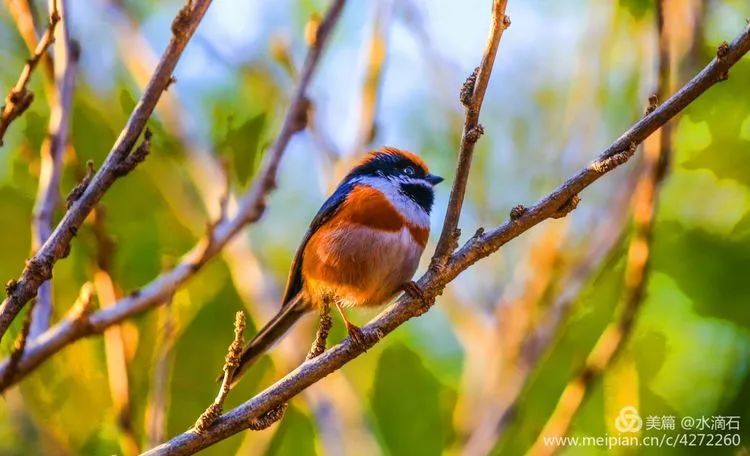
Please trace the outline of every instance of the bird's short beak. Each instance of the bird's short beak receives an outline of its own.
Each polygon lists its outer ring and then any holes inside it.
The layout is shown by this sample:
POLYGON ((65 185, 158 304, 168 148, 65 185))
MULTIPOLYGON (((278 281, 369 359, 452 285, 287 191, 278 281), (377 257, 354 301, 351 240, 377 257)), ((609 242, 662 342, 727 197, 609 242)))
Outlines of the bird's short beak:
POLYGON ((442 177, 436 175, 430 174, 428 174, 425 178, 425 180, 431 184, 433 186, 438 184, 444 180, 442 177))

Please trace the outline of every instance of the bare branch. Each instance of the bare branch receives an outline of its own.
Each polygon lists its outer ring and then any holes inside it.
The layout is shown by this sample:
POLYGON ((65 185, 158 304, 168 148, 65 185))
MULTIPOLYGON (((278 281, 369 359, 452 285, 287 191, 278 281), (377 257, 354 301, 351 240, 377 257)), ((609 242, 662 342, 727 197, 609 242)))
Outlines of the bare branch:
MULTIPOLYGON (((363 353, 348 337, 347 339, 317 357, 306 361, 296 369, 251 399, 217 419, 211 428, 200 434, 190 431, 179 435, 146 453, 152 455, 168 454, 173 455, 192 454, 249 427, 251 420, 256 419, 275 409, 308 387, 363 353)), ((579 193, 602 175, 589 166, 571 178, 546 197, 531 207, 520 217, 486 233, 480 231, 448 259, 444 267, 437 270, 431 269, 417 282, 427 296, 433 297, 440 294, 447 284, 477 261, 498 250, 501 246, 557 212, 568 200, 579 193)), ((720 76, 750 50, 750 24, 731 45, 723 59, 715 59, 680 90, 651 113, 642 118, 600 155, 594 163, 600 163, 616 154, 630 149, 630 144, 642 141, 678 113, 709 88, 721 80, 720 76)), ((404 295, 363 328, 365 332, 388 334, 420 312, 421 303, 419 299, 404 295)))
MULTIPOLYGON (((29 1, 5 0, 6 6, 30 54, 34 54, 39 42, 40 37, 37 36, 37 27, 35 23, 34 5, 29 1)), ((49 53, 44 53, 42 60, 42 68, 44 76, 43 85, 46 96, 51 100, 54 96, 54 72, 52 59, 49 53)))
POLYGON ((10 91, 5 99, 5 104, 0 111, 0 146, 3 146, 3 137, 9 126, 13 121, 25 112, 33 101, 34 95, 27 87, 34 70, 49 46, 54 40, 54 34, 55 28, 60 19, 56 2, 53 0, 48 24, 45 33, 37 45, 31 57, 27 60, 19 78, 15 85, 10 91))
MULTIPOLYGON (((53 223, 53 214, 60 198, 59 190, 63 156, 67 146, 73 94, 75 70, 79 53, 77 47, 70 39, 67 5, 66 0, 52 0, 52 4, 59 9, 60 22, 55 31, 55 58, 54 63, 56 96, 51 99, 51 111, 47 137, 40 148, 41 167, 32 225, 32 251, 36 252, 51 234, 53 223)), ((32 316, 32 324, 29 335, 33 339, 49 327, 52 313, 52 285, 49 281, 42 284, 37 293, 37 299, 32 316)))
POLYGON ((466 113, 460 147, 455 179, 452 188, 442 230, 433 260, 433 265, 439 267, 443 266, 457 245, 459 233, 457 229, 469 175, 475 144, 484 132, 483 128, 479 123, 479 117, 486 90, 489 82, 499 44, 503 33, 510 25, 510 18, 505 15, 507 0, 493 0, 490 31, 480 65, 467 79, 460 92, 460 101, 466 106, 466 113))
POLYGON ((0 307, 0 339, 4 335, 10 324, 23 307, 36 293, 40 285, 51 278, 54 263, 69 252, 70 242, 88 214, 118 177, 119 166, 127 159, 170 79, 181 54, 212 0, 191 0, 179 11, 173 24, 173 35, 145 91, 103 164, 84 191, 67 212, 48 239, 27 263, 13 293, 7 296, 0 307))
POLYGON ((223 369, 223 375, 219 392, 213 403, 203 412, 194 425, 195 432, 202 433, 220 416, 223 410, 223 404, 230 390, 232 377, 239 364, 244 344, 244 332, 246 325, 245 315, 243 311, 238 311, 235 316, 234 329, 234 339, 228 348, 223 369))
POLYGON ((32 300, 29 311, 23 322, 21 330, 13 346, 9 359, 8 369, 4 371, 0 379, 0 385, 4 385, 8 383, 10 379, 14 376, 20 360, 24 353, 27 342, 32 321, 32 315, 36 301, 32 300))
MULTIPOLYGON (((205 262, 217 255, 221 250, 245 225, 257 221, 264 211, 266 197, 274 187, 280 160, 291 138, 298 130, 298 112, 306 103, 306 92, 328 38, 342 11, 346 0, 334 0, 317 30, 316 47, 310 48, 301 72, 300 79, 276 141, 265 155, 265 162, 252 186, 238 202, 237 213, 222 220, 184 256, 174 268, 163 273, 141 289, 121 299, 111 308, 103 309, 88 317, 83 325, 79 320, 67 318, 51 328, 31 343, 10 383, 17 381, 65 346, 83 337, 97 333, 132 316, 166 302, 176 289, 195 275, 205 262)), ((22 282, 15 280, 8 296, 15 296, 22 282)), ((0 364, 0 376, 7 366, 7 361, 0 364)), ((43 264, 26 269, 36 271, 43 264)), ((95 177, 89 187, 95 184, 95 177)))

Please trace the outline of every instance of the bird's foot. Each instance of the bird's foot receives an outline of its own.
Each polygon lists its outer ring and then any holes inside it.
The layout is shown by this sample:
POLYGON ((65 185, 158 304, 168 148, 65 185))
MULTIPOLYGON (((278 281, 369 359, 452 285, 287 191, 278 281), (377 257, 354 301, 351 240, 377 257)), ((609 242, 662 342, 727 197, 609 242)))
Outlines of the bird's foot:
POLYGON ((383 333, 378 329, 372 332, 366 331, 354 324, 348 323, 346 326, 348 333, 352 340, 355 346, 364 352, 377 342, 383 337, 383 333))
POLYGON ((402 286, 402 290, 410 297, 419 301, 420 305, 418 309, 418 315, 421 315, 428 311, 430 307, 430 303, 425 296, 423 291, 420 286, 413 281, 411 281, 406 283, 402 286))

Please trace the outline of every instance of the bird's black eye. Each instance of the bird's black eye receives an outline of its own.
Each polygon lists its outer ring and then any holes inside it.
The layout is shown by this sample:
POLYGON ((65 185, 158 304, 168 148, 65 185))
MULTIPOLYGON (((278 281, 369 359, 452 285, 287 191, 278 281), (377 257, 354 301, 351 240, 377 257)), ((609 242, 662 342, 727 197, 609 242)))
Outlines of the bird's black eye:
POLYGON ((411 166, 406 166, 408 167, 404 168, 404 173, 409 176, 411 176, 415 175, 415 169, 411 166))

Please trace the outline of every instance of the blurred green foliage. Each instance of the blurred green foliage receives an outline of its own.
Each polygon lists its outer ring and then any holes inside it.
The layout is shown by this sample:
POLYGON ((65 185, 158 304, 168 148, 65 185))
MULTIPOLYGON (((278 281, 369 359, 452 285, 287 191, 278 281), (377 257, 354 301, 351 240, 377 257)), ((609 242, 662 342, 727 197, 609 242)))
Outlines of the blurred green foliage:
MULTIPOLYGON (((653 273, 642 312, 621 358, 593 387, 573 423, 571 435, 602 435, 611 431, 613 415, 624 400, 635 401, 643 415, 737 415, 750 419, 750 280, 750 99, 747 95, 750 61, 746 58, 731 70, 730 77, 692 104, 675 124, 675 156, 660 202, 654 241, 653 273)), ((462 223, 465 233, 502 222, 515 204, 532 202, 577 169, 641 115, 644 95, 651 90, 649 54, 640 50, 650 38, 652 0, 622 0, 606 12, 599 2, 574 2, 577 8, 592 8, 591 17, 551 17, 545 8, 556 2, 538 0, 518 7, 518 18, 504 38, 482 116, 487 133, 479 144, 462 223), (604 31, 600 55, 593 55, 584 39, 579 50, 564 42, 557 50, 578 63, 592 89, 580 96, 573 81, 552 73, 563 57, 532 54, 528 42, 535 19, 579 29, 588 19, 604 31), (542 69, 527 66, 532 56, 542 69), (534 101, 513 98, 516 91, 534 101)), ((250 40, 234 47, 220 19, 212 18, 190 47, 194 59, 180 64, 176 86, 186 122, 182 131, 161 115, 148 122, 154 134, 152 153, 142 166, 112 187, 103 200, 108 230, 116 243, 112 275, 122 294, 143 286, 172 264, 197 241, 211 217, 193 175, 190 147, 228 164, 233 192, 246 190, 278 128, 293 80, 268 56, 267 43, 279 33, 289 39, 291 56, 298 63, 304 51, 303 28, 311 12, 320 11, 326 2, 302 0, 288 10, 270 5, 250 40)), ((494 329, 493 309, 524 263, 532 238, 524 235, 462 275, 429 314, 404 326, 342 370, 334 384, 327 379, 292 401, 282 422, 265 431, 239 434, 205 451, 209 455, 236 454, 308 455, 328 453, 331 442, 351 454, 433 455, 458 453, 474 430, 465 425, 461 399, 477 392, 468 380, 472 338, 461 330, 467 313, 494 329), (331 399, 323 409, 317 395, 331 399)), ((229 256, 211 261, 194 280, 178 291, 168 308, 143 313, 122 325, 127 337, 132 422, 142 445, 146 442, 147 412, 168 318, 172 327, 165 432, 168 437, 188 429, 217 393, 213 378, 221 369, 235 310, 244 309, 255 319, 264 303, 244 290, 254 273, 236 269, 229 256)), ((91 337, 72 344, 40 367, 0 401, 0 454, 119 454, 117 415, 110 396, 102 337, 91 337)), ((438 71, 411 47, 426 45, 418 33, 403 35, 414 23, 405 5, 395 9, 394 39, 384 84, 397 88, 383 96, 375 144, 390 142, 419 151, 437 173, 450 178, 463 119, 453 95, 462 80, 444 66, 438 71), (413 78, 426 87, 406 85, 413 78)), ((536 438, 570 376, 575 374, 613 314, 622 294, 626 234, 581 291, 552 344, 533 369, 506 429, 492 445, 494 454, 522 454, 536 438)), ((279 190, 273 194, 263 221, 237 237, 253 248, 271 295, 282 287, 299 238, 328 191, 331 165, 309 131, 294 138, 282 165, 279 190)), ((87 43, 75 94, 71 135, 75 155, 66 154, 62 194, 78 183, 87 159, 101 165, 141 93, 130 74, 87 43)), ((11 127, 0 153, 0 278, 16 277, 29 253, 31 216, 39 171, 39 149, 45 137, 49 115, 37 73, 31 87, 39 95, 29 111, 11 127)), ((353 63, 363 48, 371 13, 354 3, 347 11, 311 91, 318 120, 341 145, 346 139, 357 95, 353 63)), ((70 256, 56 266, 54 275, 55 321, 63 317, 94 270, 95 238, 87 223, 75 239, 70 256)), ((305 354, 293 355, 279 348, 260 360, 231 394, 226 409, 238 405, 278 379, 305 354)), ((707 38, 732 33, 724 18, 750 16, 745 2, 710 2, 697 52, 700 63, 712 58, 716 42, 707 38)), ((584 192, 582 206, 569 217, 572 230, 564 246, 574 250, 591 230, 585 210, 601 215, 602 197, 616 192, 620 170, 584 192)), ((176 3, 126 1, 124 6, 158 50, 176 3)), ((4 8, 0 18, 0 86, 5 90, 16 79, 26 53, 4 8)), ((75 17, 82 37, 101 36, 103 50, 118 54, 99 21, 110 27, 114 17, 84 11, 75 17)), ((439 226, 448 190, 439 191, 433 227, 439 226)), ((20 325, 20 318, 0 346, 0 353, 7 354, 20 325)), ((312 334, 311 317, 295 333, 306 344, 312 334)), ((346 333, 337 320, 330 340, 339 341, 346 333)), ((374 311, 351 312, 355 320, 364 322, 374 311)), ((742 441, 750 441, 750 424, 741 422, 742 441)), ((600 450, 575 448, 566 454, 600 454, 600 450)), ((263 322, 250 319, 247 337, 263 322)), ((498 400, 487 395, 480 405, 498 400)), ((467 62, 479 59, 475 48, 467 62)), ((462 40, 472 34, 456 30, 462 40)))

